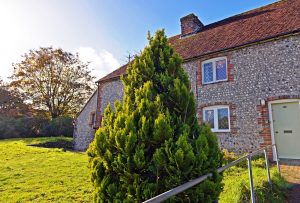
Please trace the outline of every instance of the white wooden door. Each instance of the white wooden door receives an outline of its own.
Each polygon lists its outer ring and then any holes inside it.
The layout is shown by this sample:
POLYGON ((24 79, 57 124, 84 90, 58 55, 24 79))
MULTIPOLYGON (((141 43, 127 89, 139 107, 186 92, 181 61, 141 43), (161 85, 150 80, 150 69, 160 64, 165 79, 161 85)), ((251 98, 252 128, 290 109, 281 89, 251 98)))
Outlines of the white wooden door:
POLYGON ((278 154, 279 158, 300 159, 300 109, 299 102, 290 102, 287 103, 272 104, 272 109, 273 129, 275 141, 278 149, 278 154))

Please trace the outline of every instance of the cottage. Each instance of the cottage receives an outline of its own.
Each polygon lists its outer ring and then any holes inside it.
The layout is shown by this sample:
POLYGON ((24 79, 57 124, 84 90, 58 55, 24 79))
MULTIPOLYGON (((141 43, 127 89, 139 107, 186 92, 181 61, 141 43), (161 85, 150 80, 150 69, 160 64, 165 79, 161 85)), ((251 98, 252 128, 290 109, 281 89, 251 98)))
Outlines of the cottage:
POLYGON ((73 134, 74 140, 74 149, 82 151, 86 150, 92 140, 93 140, 96 128, 96 112, 97 104, 98 90, 96 90, 89 99, 86 103, 84 107, 82 109, 77 115, 76 119, 74 123, 74 130, 73 134))
MULTIPOLYGON (((274 143, 278 145, 279 154, 280 158, 300 159, 300 29, 300 0, 284 0, 231 17, 205 26, 193 13, 180 19, 181 25, 181 34, 169 38, 169 42, 184 59, 183 67, 188 74, 197 101, 199 122, 208 122, 218 137, 221 147, 237 153, 249 152, 263 146, 274 143)), ((123 87, 119 77, 126 73, 126 64, 98 81, 97 105, 90 113, 96 112, 95 129, 100 126, 105 107, 109 102, 113 104, 116 99, 122 100, 123 94, 123 87)), ((88 143, 92 140, 92 136, 84 134, 76 133, 75 138, 77 149, 87 149, 88 143)), ((77 121, 81 119, 79 115, 77 121)))

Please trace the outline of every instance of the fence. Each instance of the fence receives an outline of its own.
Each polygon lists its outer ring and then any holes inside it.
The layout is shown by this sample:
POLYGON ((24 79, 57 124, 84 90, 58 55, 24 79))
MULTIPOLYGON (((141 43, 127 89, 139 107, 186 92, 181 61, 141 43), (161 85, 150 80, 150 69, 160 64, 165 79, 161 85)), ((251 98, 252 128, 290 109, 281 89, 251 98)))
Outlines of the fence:
MULTIPOLYGON (((280 168, 278 155, 277 150, 277 148, 275 144, 273 144, 259 149, 240 158, 232 162, 217 169, 217 172, 220 173, 233 166, 245 160, 247 160, 248 164, 248 168, 250 183, 251 198, 251 202, 254 203, 256 202, 254 188, 252 172, 252 162, 251 164, 252 157, 262 153, 264 153, 265 160, 267 173, 268 181, 269 184, 272 189, 272 184, 271 180, 270 173, 269 163, 267 155, 267 151, 270 147, 274 149, 274 153, 279 174, 280 174, 280 168)), ((202 182, 207 179, 207 178, 212 176, 212 173, 209 173, 186 183, 161 194, 146 201, 143 203, 156 203, 161 202, 186 190, 202 182)))

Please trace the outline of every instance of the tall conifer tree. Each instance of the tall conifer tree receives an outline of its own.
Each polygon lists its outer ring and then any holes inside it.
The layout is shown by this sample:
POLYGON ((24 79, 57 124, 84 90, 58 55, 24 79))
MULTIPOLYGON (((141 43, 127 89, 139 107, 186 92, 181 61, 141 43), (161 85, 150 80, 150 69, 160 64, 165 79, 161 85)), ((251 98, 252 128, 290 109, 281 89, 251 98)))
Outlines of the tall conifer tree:
MULTIPOLYGON (((95 202, 141 202, 200 176, 212 171, 222 165, 222 154, 218 147, 217 138, 207 126, 198 124, 196 114, 195 98, 190 89, 190 83, 187 75, 182 67, 182 59, 169 44, 163 30, 158 30, 154 37, 148 37, 149 45, 129 64, 126 76, 122 78, 125 91, 123 102, 116 102, 114 112, 109 104, 106 108, 101 128, 96 132, 94 141, 90 145, 88 152, 93 184, 95 188, 95 202)), ((216 174, 213 178, 184 192, 168 200, 172 202, 211 202, 216 199, 221 190, 221 176, 216 174)))

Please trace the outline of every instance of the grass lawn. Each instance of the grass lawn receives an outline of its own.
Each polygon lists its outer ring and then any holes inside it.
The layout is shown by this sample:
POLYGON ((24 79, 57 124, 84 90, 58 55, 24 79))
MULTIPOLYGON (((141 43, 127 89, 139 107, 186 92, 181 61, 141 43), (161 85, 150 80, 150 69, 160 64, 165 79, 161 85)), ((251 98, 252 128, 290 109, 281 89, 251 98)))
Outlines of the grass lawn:
MULTIPOLYGON (((92 202, 92 187, 89 178, 87 164, 88 158, 85 153, 72 152, 57 148, 47 148, 32 146, 29 145, 43 144, 48 143, 47 146, 52 146, 53 142, 65 143, 71 142, 72 138, 31 138, 29 139, 16 139, 0 140, 0 202, 6 202, 4 203, 15 202, 57 202, 61 203, 66 202, 92 202)), ((253 160, 253 170, 255 190, 257 198, 257 202, 284 202, 284 195, 287 185, 286 181, 279 177, 276 172, 276 167, 272 167, 271 173, 273 184, 273 190, 270 190, 267 180, 266 172, 263 159, 253 160)), ((220 196, 219 201, 221 203, 249 202, 250 198, 248 169, 246 163, 243 165, 233 167, 225 172, 223 181, 224 185, 224 189, 220 196)))
MULTIPOLYGON (((271 190, 268 183, 266 170, 265 166, 265 162, 264 158, 259 158, 259 159, 252 161, 253 169, 252 173, 253 175, 254 186, 256 199, 256 202, 275 203, 280 203, 285 202, 287 188, 289 187, 289 184, 279 175, 275 166, 271 167, 270 172, 273 187, 271 190)), ((219 198, 219 203, 231 203, 250 202, 250 187, 248 169, 247 165, 245 160, 245 162, 237 166, 232 167, 224 172, 224 176, 223 180, 224 186, 223 191, 219 198)))
POLYGON ((32 138, 28 139, 16 139, 0 140, 0 202, 62 202, 92 202, 92 187, 89 178, 87 166, 87 156, 83 153, 71 152, 56 148, 45 148, 30 146, 29 145, 49 142, 54 142, 60 140, 67 141, 71 141, 71 138, 32 138))

